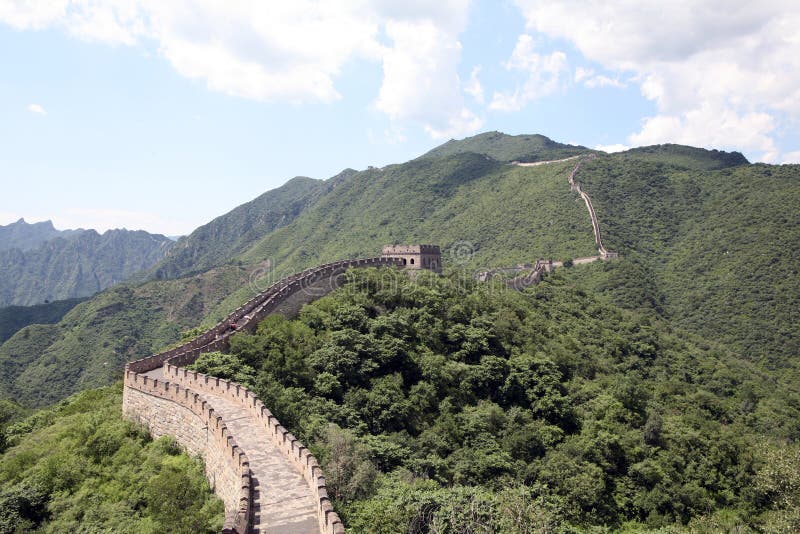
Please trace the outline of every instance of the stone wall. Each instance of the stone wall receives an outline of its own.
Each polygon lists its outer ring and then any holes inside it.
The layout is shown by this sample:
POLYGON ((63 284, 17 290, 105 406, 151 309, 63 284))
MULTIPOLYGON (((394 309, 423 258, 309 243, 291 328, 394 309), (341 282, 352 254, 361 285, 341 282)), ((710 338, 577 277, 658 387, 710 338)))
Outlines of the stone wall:
POLYGON ((318 517, 320 532, 331 533, 343 532, 343 526, 338 516, 333 510, 327 491, 325 479, 318 462, 308 449, 287 430, 257 397, 245 387, 230 381, 213 377, 167 364, 164 371, 167 379, 188 389, 202 393, 208 393, 227 398, 236 402, 249 411, 251 416, 266 430, 274 445, 288 457, 312 490, 318 503, 318 517))
POLYGON ((251 488, 249 461, 245 453, 237 445, 235 439, 219 416, 215 414, 212 406, 196 393, 177 384, 156 380, 131 372, 126 372, 123 396, 123 414, 128 418, 143 424, 154 438, 170 434, 190 454, 202 457, 205 464, 206 475, 213 490, 224 501, 226 510, 225 532, 246 532, 250 514, 251 488))
POLYGON ((316 459, 290 434, 252 393, 238 384, 187 371, 181 367, 194 362, 201 353, 227 349, 229 337, 239 330, 254 331, 259 321, 272 313, 297 314, 301 306, 339 287, 341 272, 354 267, 402 266, 399 258, 380 257, 360 260, 346 260, 322 265, 280 280, 232 312, 216 325, 196 338, 168 351, 128 363, 125 368, 123 406, 124 415, 147 426, 153 436, 172 435, 188 452, 202 456, 206 462, 207 475, 215 491, 226 504, 225 532, 247 532, 249 528, 250 504, 252 500, 249 462, 245 453, 237 445, 234 437, 202 393, 222 394, 246 406, 256 421, 263 425, 275 443, 303 476, 317 501, 320 531, 333 534, 345 532, 341 521, 331 506, 321 469, 316 459), (160 372, 164 378, 159 380, 144 374, 160 372), (230 329, 235 322, 237 329, 230 329))

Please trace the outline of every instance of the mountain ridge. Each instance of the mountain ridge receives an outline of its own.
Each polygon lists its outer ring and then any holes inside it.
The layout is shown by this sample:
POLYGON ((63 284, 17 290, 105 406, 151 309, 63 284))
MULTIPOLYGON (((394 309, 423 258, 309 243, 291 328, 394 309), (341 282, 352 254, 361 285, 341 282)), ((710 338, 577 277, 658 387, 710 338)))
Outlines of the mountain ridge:
MULTIPOLYGON (((107 292, 79 305, 61 323, 47 327, 53 339, 44 346, 25 347, 17 334, 0 347, 0 363, 14 355, 39 371, 6 377, 9 384, 25 376, 25 398, 29 400, 59 366, 72 366, 81 352, 77 338, 101 340, 112 345, 127 325, 125 349, 109 352, 96 343, 97 359, 118 367, 127 359, 136 359, 177 340, 181 330, 212 324, 245 301, 267 282, 314 265, 347 257, 374 256, 383 244, 394 242, 436 242, 443 247, 445 267, 469 269, 514 265, 543 257, 565 260, 595 254, 592 226, 581 198, 569 190, 568 175, 575 163, 571 161, 528 167, 514 166, 480 153, 487 136, 467 141, 460 149, 449 141, 448 154, 416 158, 404 163, 358 171, 347 169, 326 182, 301 178, 298 199, 302 208, 294 212, 293 218, 236 245, 235 255, 199 256, 217 267, 200 273, 129 283, 130 294, 121 301, 107 292), (453 245, 470 248, 464 263, 449 254, 453 245)), ((574 281, 632 308, 663 314, 666 304, 682 295, 672 277, 654 276, 654 262, 663 262, 661 241, 651 244, 651 234, 672 216, 689 223, 693 220, 685 210, 663 212, 660 205, 645 209, 649 175, 656 171, 666 176, 681 177, 682 188, 665 190, 664 202, 679 203, 687 190, 705 190, 694 202, 705 210, 728 209, 731 198, 712 199, 713 188, 693 186, 694 180, 723 180, 726 173, 736 173, 746 195, 747 175, 761 166, 741 163, 726 167, 726 160, 737 164, 738 157, 701 149, 686 150, 669 146, 658 149, 660 161, 643 161, 635 154, 599 154, 592 164, 581 170, 578 180, 593 199, 606 246, 622 253, 624 258, 612 266, 581 267, 569 270, 574 281), (606 181, 596 181, 590 173, 605 166, 614 171, 606 181), (630 230, 622 241, 618 221, 627 217, 630 230), (720 164, 724 167, 713 170, 692 170, 720 164), (697 159, 688 166, 685 157, 697 159)), ((521 136, 501 136, 492 143, 510 142, 507 148, 488 147, 512 161, 538 150, 539 160, 552 160, 564 155, 560 144, 552 152, 542 151, 538 136, 530 146, 517 146, 521 136)), ((110 375, 80 370, 57 391, 69 394, 79 385, 104 384, 110 375), (73 377, 87 375, 79 382, 73 377)), ((780 358, 800 339, 795 327, 781 310, 790 337, 780 358)), ((712 270, 695 276, 703 284, 720 284, 722 275, 712 270)), ((761 292, 773 282, 762 274, 751 281, 761 292)), ((773 234, 788 240, 787 229, 773 221, 769 227, 773 234)), ((790 194, 791 180, 776 184, 778 197, 790 194)), ((265 205, 286 193, 279 188, 264 194, 265 205)), ((795 258, 770 248, 770 252, 800 269, 795 258)), ((773 311, 767 308, 758 311, 759 321, 771 321, 773 311)), ((190 260, 173 273, 194 272, 190 260)), ((696 246, 713 248, 700 233, 696 246)), ((797 303, 797 295, 789 290, 787 304, 797 303)), ((723 320, 736 310, 721 311, 717 320, 723 320)), ((705 328, 700 322, 688 323, 689 328, 705 328)), ((764 210, 763 198, 751 208, 764 210)), ((278 221, 283 212, 266 213, 278 221)), ((225 232, 241 233, 236 225, 225 232)))
POLYGON ((135 231, 112 229, 101 234, 94 230, 85 230, 73 235, 55 237, 42 242, 37 247, 26 250, 15 248, 0 251, 0 306, 37 304, 47 301, 86 297, 120 282, 153 265, 173 246, 173 242, 164 236, 139 230, 135 231))
POLYGON ((0 224, 0 251, 12 249, 18 249, 24 251, 36 248, 43 243, 51 239, 58 237, 70 237, 78 235, 86 231, 85 229, 63 230, 56 230, 51 220, 34 223, 27 223, 23 217, 15 222, 4 226, 0 224))

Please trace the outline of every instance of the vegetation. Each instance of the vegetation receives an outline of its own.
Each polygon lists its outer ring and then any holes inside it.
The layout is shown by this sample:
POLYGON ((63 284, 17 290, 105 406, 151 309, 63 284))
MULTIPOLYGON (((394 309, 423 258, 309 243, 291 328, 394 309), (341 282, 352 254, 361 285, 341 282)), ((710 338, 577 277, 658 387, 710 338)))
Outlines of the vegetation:
MULTIPOLYGON (((627 261, 588 268, 599 290, 615 295, 619 304, 635 307, 648 306, 673 323, 710 339, 722 339, 746 357, 772 367, 789 365, 800 350, 800 255, 796 244, 800 242, 800 227, 795 223, 800 199, 800 166, 743 165, 711 171, 694 170, 685 164, 682 150, 671 159, 664 153, 670 146, 660 149, 658 162, 645 161, 626 154, 596 159, 581 169, 577 178, 592 197, 602 227, 606 248, 620 251, 627 261)), ((720 166, 731 157, 717 154, 720 166)))
POLYGON ((247 285, 249 271, 236 265, 207 272, 200 276, 172 281, 161 281, 133 287, 121 285, 106 291, 76 306, 55 325, 31 325, 20 330, 0 346, 0 394, 29 407, 45 406, 86 388, 107 385, 119 379, 125 362, 149 355, 181 337, 180 332, 188 328, 201 326, 212 305, 233 291, 247 285))
MULTIPOLYGON (((569 148, 538 136, 508 136, 492 133, 447 143, 415 161, 360 172, 347 171, 325 182, 299 178, 216 220, 186 239, 155 269, 165 278, 106 291, 77 306, 56 325, 24 328, 0 346, 0 395, 16 398, 25 406, 48 404, 83 388, 112 383, 125 360, 135 359, 177 341, 186 328, 211 325, 277 278, 329 260, 377 255, 383 243, 426 242, 442 245, 445 267, 486 268, 512 265, 545 257, 564 260, 595 253, 590 222, 584 205, 565 183, 574 161, 537 167, 511 167, 506 161, 565 157, 569 148), (204 271, 178 280, 171 277, 204 271)), ((593 199, 607 247, 623 252, 620 261, 569 269, 570 279, 631 309, 647 312, 709 339, 722 339, 748 359, 785 367, 798 352, 800 336, 797 241, 798 166, 748 165, 740 155, 664 144, 599 158, 583 167, 577 177, 593 199)))
POLYGON ((24 251, 18 248, 0 250, 0 306, 38 304, 47 301, 89 296, 131 277, 136 273, 153 265, 162 258, 173 244, 170 239, 142 231, 110 230, 101 235, 92 229, 67 237, 56 237, 42 243, 36 248, 24 251))
POLYGON ((85 391, 3 429, 4 452, 0 458, 0 533, 39 532, 110 532, 147 533, 176 532, 184 533, 219 532, 224 516, 224 505, 210 491, 200 462, 181 453, 173 439, 166 437, 152 441, 143 430, 121 419, 121 386, 85 391))
POLYGON ((513 161, 528 162, 561 159, 577 155, 594 152, 581 146, 558 143, 542 135, 521 135, 513 136, 494 131, 480 134, 461 140, 451 140, 421 156, 421 158, 439 158, 452 156, 457 154, 470 153, 482 154, 500 162, 509 163, 513 161))
POLYGON ((23 327, 33 324, 51 324, 56 323, 62 319, 65 314, 84 299, 70 299, 31 306, 11 306, 0 309, 0 343, 4 342, 23 327))
POLYGON ((204 271, 224 264, 243 251, 264 235, 291 222, 320 196, 352 171, 346 171, 326 182, 303 177, 293 178, 279 188, 269 191, 198 228, 190 235, 180 240, 167 256, 153 271, 157 278, 175 278, 204 271))
POLYGON ((568 531, 602 526, 631 531, 652 528, 714 530, 727 528, 779 530, 800 528, 800 450, 794 442, 800 437, 800 398, 796 378, 767 374, 719 345, 689 336, 652 317, 616 308, 568 283, 566 274, 556 274, 523 294, 464 278, 423 273, 413 279, 394 270, 351 271, 348 285, 307 307, 295 321, 274 315, 263 322, 254 336, 237 335, 224 362, 215 354, 199 366, 230 377, 246 374, 257 393, 286 426, 307 443, 323 462, 330 491, 345 521, 354 531, 494 532, 568 531))
POLYGON ((513 167, 507 162, 558 159, 588 151, 539 137, 491 133, 448 143, 411 162, 358 172, 349 170, 325 182, 299 178, 214 221, 185 239, 150 272, 160 279, 115 286, 74 307, 55 324, 27 324, 0 345, 0 391, 1 401, 0 530, 193 531, 218 528, 220 504, 209 499, 198 463, 178 454, 170 440, 149 441, 141 431, 119 419, 119 389, 90 390, 25 419, 29 407, 51 404, 82 389, 114 382, 125 361, 142 357, 211 324, 278 277, 330 260, 376 255, 385 242, 428 242, 443 245, 445 277, 422 273, 414 279, 388 270, 354 271, 347 286, 306 308, 296 320, 268 317, 253 336, 235 335, 231 354, 204 355, 194 368, 252 386, 282 422, 306 442, 324 464, 330 492, 347 525, 355 531, 470 532, 680 531, 791 532, 800 530, 800 371, 795 357, 800 351, 800 267, 799 244, 800 166, 749 165, 741 155, 665 144, 602 157, 584 165, 576 178, 593 199, 607 248, 622 252, 622 259, 562 269, 522 294, 460 278, 460 270, 511 265, 546 257, 564 261, 594 253, 592 231, 584 205, 566 184, 573 161, 536 167, 513 167))
MULTIPOLYGON (((212 324, 276 278, 330 260, 378 255, 383 244, 394 242, 433 242, 444 246, 445 262, 453 262, 448 248, 462 241, 467 254, 457 258, 473 268, 513 263, 548 256, 565 259, 594 253, 591 226, 583 206, 569 190, 565 179, 574 162, 538 167, 513 167, 471 151, 438 158, 426 157, 382 170, 346 171, 326 182, 297 178, 216 220, 179 242, 153 272, 164 279, 115 287, 76 307, 56 325, 20 331, 0 347, 0 393, 17 399, 26 406, 43 406, 84 388, 107 384, 116 379, 124 361, 138 358, 177 341, 186 328, 212 324), (178 280, 171 277, 204 271, 178 280)), ((517 160, 534 151, 545 159, 561 155, 559 145, 552 149, 537 145, 538 135, 525 143, 523 137, 500 137, 520 146, 507 149, 507 156, 517 160)), ((492 143, 472 143, 472 149, 491 152, 492 143)))

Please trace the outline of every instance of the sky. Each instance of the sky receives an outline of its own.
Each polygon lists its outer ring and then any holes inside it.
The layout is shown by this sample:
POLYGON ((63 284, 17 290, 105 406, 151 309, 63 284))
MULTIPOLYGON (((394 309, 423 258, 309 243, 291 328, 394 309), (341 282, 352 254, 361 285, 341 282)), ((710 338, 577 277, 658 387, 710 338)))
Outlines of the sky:
POLYGON ((512 134, 540 133, 555 140, 610 151, 668 142, 743 152, 752 162, 800 163, 800 3, 795 0, 563 0, 319 0, 0 0, 0 222, 52 220, 57 228, 136 229, 180 236, 297 175, 326 179, 346 168, 362 169, 407 161, 448 140, 494 130, 512 134))

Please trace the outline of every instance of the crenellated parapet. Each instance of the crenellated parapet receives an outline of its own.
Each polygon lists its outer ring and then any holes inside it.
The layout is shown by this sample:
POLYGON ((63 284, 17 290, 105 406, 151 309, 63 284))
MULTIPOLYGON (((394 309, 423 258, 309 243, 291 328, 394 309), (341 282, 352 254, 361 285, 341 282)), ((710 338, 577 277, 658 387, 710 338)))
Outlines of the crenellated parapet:
POLYGON ((228 398, 248 410, 252 418, 264 429, 274 445, 286 455, 301 474, 313 492, 318 505, 318 517, 320 532, 331 533, 344 533, 344 528, 338 516, 333 510, 326 486, 325 478, 317 460, 297 438, 281 425, 277 419, 255 394, 237 383, 167 364, 164 370, 165 378, 187 389, 215 396, 228 398))
POLYGON ((249 460, 246 454, 237 444, 235 437, 229 430, 222 417, 216 414, 213 405, 196 392, 177 384, 126 371, 123 399, 123 412, 125 416, 146 425, 154 438, 166 435, 174 436, 189 453, 204 457, 207 475, 212 482, 215 491, 226 504, 226 517, 223 532, 247 532, 252 498, 249 460))
POLYGON ((338 534, 344 532, 344 526, 332 507, 321 468, 317 460, 276 418, 251 391, 237 383, 186 370, 184 366, 191 364, 203 353, 228 350, 230 336, 239 331, 253 331, 264 317, 277 312, 290 315, 299 311, 300 307, 336 289, 342 282, 342 274, 349 268, 392 266, 403 267, 402 258, 385 256, 376 258, 346 260, 325 264, 279 280, 232 312, 212 328, 191 340, 167 351, 127 363, 125 369, 124 382, 123 411, 126 416, 145 425, 154 437, 171 434, 188 452, 204 457, 206 473, 215 491, 226 504, 225 533, 249 533, 257 516, 263 521, 267 514, 254 500, 254 468, 224 417, 219 414, 231 409, 243 410, 248 416, 247 436, 240 434, 239 442, 256 432, 265 433, 269 442, 304 480, 309 497, 315 504, 319 532, 338 534))

